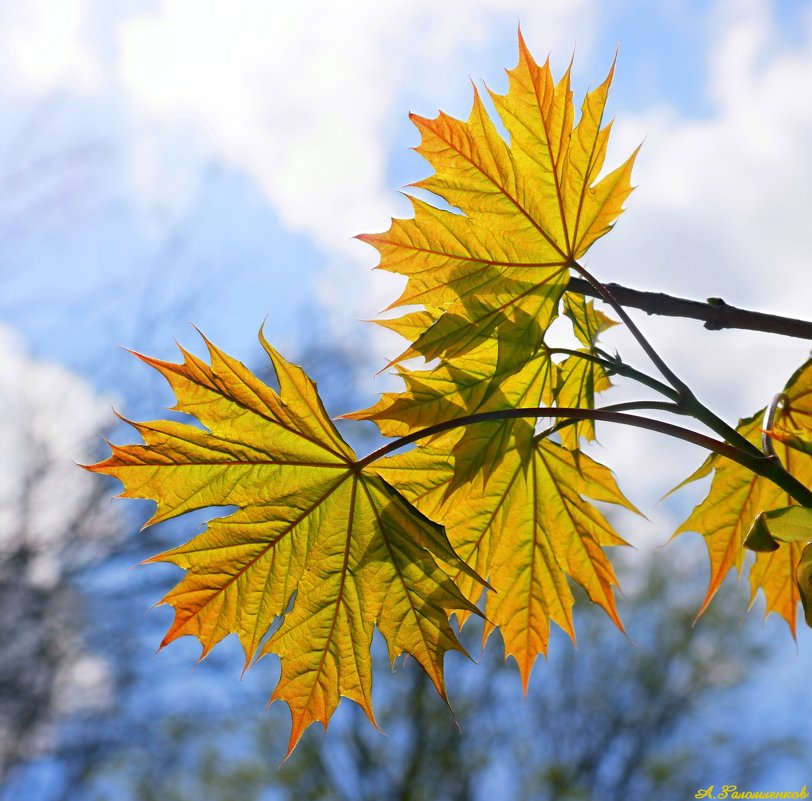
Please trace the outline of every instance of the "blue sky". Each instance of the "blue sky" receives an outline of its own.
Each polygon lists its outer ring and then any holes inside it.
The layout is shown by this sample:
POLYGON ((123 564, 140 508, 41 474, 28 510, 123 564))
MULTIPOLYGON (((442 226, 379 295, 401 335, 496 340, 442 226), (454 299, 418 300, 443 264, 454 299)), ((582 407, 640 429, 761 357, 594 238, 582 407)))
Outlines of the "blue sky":
MULTIPOLYGON (((426 171, 419 158, 407 149, 417 141, 406 112, 467 114, 472 77, 500 89, 504 68, 515 63, 515 29, 519 20, 538 58, 549 52, 560 69, 576 51, 576 79, 581 90, 600 80, 619 45, 620 60, 611 103, 618 120, 618 154, 645 139, 635 179, 641 186, 612 239, 624 238, 607 255, 606 275, 702 295, 695 273, 682 285, 667 262, 659 275, 638 264, 650 241, 662 241, 664 230, 692 256, 702 253, 709 231, 695 231, 690 206, 700 208, 703 166, 676 165, 690 200, 669 198, 655 166, 669 146, 707 128, 709 145, 689 154, 711 161, 729 122, 726 91, 764 65, 780 69, 809 51, 809 7, 801 3, 580 2, 572 3, 446 3, 439 12, 427 4, 394 2, 372 12, 360 1, 334 10, 317 3, 277 12, 262 3, 195 3, 122 4, 114 11, 93 0, 68 0, 55 15, 44 2, 6 2, 5 64, 0 90, 4 111, 0 143, 11 174, 23 163, 23 175, 8 183, 15 193, 7 216, 32 208, 19 236, 12 228, 5 272, 12 275, 0 312, 24 332, 39 353, 68 346, 64 337, 44 337, 63 311, 91 296, 105 322, 85 321, 87 343, 75 342, 73 355, 53 352, 80 365, 75 349, 103 347, 102 325, 116 343, 139 346, 140 336, 127 329, 145 301, 138 301, 157 271, 170 289, 157 305, 172 306, 191 294, 205 307, 188 314, 230 348, 240 348, 267 313, 283 341, 297 334, 297 309, 315 297, 340 329, 372 315, 393 296, 395 285, 367 272, 375 255, 350 239, 355 233, 384 228, 392 214, 407 213, 398 189, 426 171), (644 191, 669 212, 667 220, 644 201, 644 191), (205 285, 217 284, 217 305, 205 297, 205 285), (747 50, 748 27, 761 38, 747 50), (613 271, 615 257, 625 262, 622 275, 613 271), (675 201, 686 220, 674 219, 675 201)), ((749 289, 753 279, 733 270, 707 294, 725 294, 747 285, 732 301, 776 304, 775 296, 749 289)), ((752 165, 732 160, 724 167, 745 176, 752 165)), ((790 117, 802 134, 808 124, 801 110, 790 117)), ((735 138, 746 141, 752 132, 738 128, 735 138)))
MULTIPOLYGON (((709 2, 451 0, 440 7, 428 0, 274 3, 257 0, 160 0, 111 4, 100 0, 4 0, 0 33, 0 228, 0 322, 21 334, 36 357, 62 362, 103 392, 128 396, 130 414, 138 403, 127 388, 143 374, 119 345, 171 357, 175 338, 192 345, 191 320, 220 345, 249 363, 256 359, 256 331, 265 318, 267 336, 289 354, 318 334, 353 343, 370 363, 369 398, 386 385, 372 376, 398 344, 363 323, 397 295, 398 281, 370 271, 376 256, 352 235, 387 228, 390 216, 409 213, 399 189, 427 172, 410 148, 418 143, 407 112, 468 114, 472 79, 502 89, 504 68, 515 65, 517 23, 538 59, 549 53, 559 71, 575 52, 576 95, 602 80, 618 46, 621 50, 610 107, 617 120, 609 162, 616 163, 644 140, 633 182, 639 185, 615 231, 590 253, 589 265, 602 279, 699 298, 720 295, 733 304, 810 317, 808 220, 812 199, 812 102, 812 3, 746 0, 709 2)), ((695 323, 642 319, 656 344, 716 409, 734 420, 764 404, 808 353, 806 345, 743 332, 708 333, 695 323)), ((695 450, 664 446, 648 434, 606 431, 599 454, 636 488, 634 498, 646 511, 699 461, 695 450)), ((661 543, 688 502, 651 511, 656 541, 661 543)), ((609 344, 633 353, 634 345, 619 332, 609 344)))

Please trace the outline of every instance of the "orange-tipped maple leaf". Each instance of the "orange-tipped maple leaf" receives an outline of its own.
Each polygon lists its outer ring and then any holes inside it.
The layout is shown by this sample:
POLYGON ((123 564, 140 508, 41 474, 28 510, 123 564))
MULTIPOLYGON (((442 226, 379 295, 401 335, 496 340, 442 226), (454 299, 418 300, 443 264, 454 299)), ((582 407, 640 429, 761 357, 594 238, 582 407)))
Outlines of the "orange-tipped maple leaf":
MULTIPOLYGON (((447 458, 460 432, 448 432, 429 446, 380 461, 378 472, 407 495, 423 512, 443 522, 456 552, 489 581, 495 592, 487 593, 485 639, 498 625, 508 654, 516 659, 526 691, 532 666, 539 653, 546 654, 551 619, 575 639, 571 610, 574 600, 567 578, 575 579, 622 630, 612 589, 618 582, 603 547, 626 544, 600 512, 586 498, 636 510, 621 493, 609 469, 584 455, 538 437, 525 446, 509 449, 499 465, 486 480, 482 474, 450 494, 446 493, 455 476, 447 458)), ((456 583, 471 601, 477 601, 483 588, 460 573, 456 583)), ((466 612, 457 615, 464 622, 466 612)))
MULTIPOLYGON (((685 482, 692 481, 714 473, 709 493, 676 532, 695 531, 704 535, 711 562, 711 575, 708 590, 699 614, 705 610, 733 566, 741 574, 747 552, 742 546, 755 518, 763 512, 795 505, 796 501, 774 483, 715 453, 685 482)), ((793 635, 796 631, 797 606, 801 596, 798 585, 798 568, 804 548, 804 542, 791 541, 774 550, 758 552, 749 573, 752 604, 759 589, 763 591, 766 601, 766 615, 775 612, 786 621, 793 635)), ((796 429, 812 435, 812 359, 792 375, 784 390, 784 406, 778 410, 775 422, 776 430, 796 429)), ((774 447, 777 456, 791 474, 807 486, 812 486, 812 454, 795 449, 777 440, 774 447)), ((742 421, 736 430, 755 445, 761 444, 761 427, 765 409, 742 421)), ((808 538, 812 542, 812 529, 808 538)))
POLYGON ((184 362, 176 364, 139 356, 168 380, 178 399, 174 409, 194 416, 206 428, 170 421, 133 423, 145 445, 113 446, 112 457, 88 469, 118 478, 124 485, 124 497, 151 498, 159 504, 148 525, 208 506, 237 505, 235 513, 211 521, 206 531, 185 544, 147 560, 172 562, 188 571, 182 581, 162 600, 175 608, 175 618, 162 645, 188 633, 201 640, 204 655, 229 633, 237 633, 249 664, 256 655, 278 654, 283 668, 272 698, 287 701, 293 718, 289 752, 313 720, 326 726, 342 695, 359 703, 372 722, 370 646, 375 625, 385 637, 392 659, 404 651, 416 657, 444 699, 443 656, 448 649, 463 650, 447 621, 450 611, 477 612, 439 565, 478 578, 455 554, 442 528, 422 515, 380 476, 360 466, 326 414, 313 383, 300 368, 286 361, 259 335, 280 382, 278 393, 257 379, 246 367, 207 342, 210 364, 183 350, 184 362), (262 640, 279 617, 283 621, 263 646, 262 640))
MULTIPOLYGON (((463 213, 443 210, 412 197, 415 215, 412 219, 394 220, 386 233, 358 237, 376 247, 381 255, 380 268, 408 276, 406 288, 390 308, 421 304, 427 309, 420 322, 426 327, 398 360, 417 355, 450 359, 480 344, 504 320, 515 322, 518 314, 545 330, 557 313, 558 303, 569 279, 569 269, 613 224, 631 190, 630 176, 635 154, 619 167, 598 181, 605 159, 611 123, 601 128, 614 65, 603 83, 585 96, 577 126, 572 99, 570 68, 556 84, 547 61, 542 67, 535 62, 520 34, 518 66, 508 71, 509 87, 506 95, 489 94, 511 141, 509 145, 499 134, 475 88, 473 108, 467 122, 440 113, 434 120, 411 115, 423 138, 416 151, 428 160, 436 172, 413 186, 436 194, 463 213)), ((401 321, 384 321, 385 325, 412 339, 415 317, 411 314, 401 321)))

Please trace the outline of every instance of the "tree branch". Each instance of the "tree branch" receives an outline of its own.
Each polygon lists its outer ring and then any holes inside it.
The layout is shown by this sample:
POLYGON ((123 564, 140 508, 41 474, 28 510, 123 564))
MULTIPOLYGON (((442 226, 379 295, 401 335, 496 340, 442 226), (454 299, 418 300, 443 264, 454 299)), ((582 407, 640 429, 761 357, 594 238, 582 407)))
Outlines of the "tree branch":
POLYGON ((700 433, 659 420, 621 412, 616 408, 672 410, 680 414, 686 413, 678 406, 662 402, 636 401, 605 408, 591 409, 572 407, 527 407, 479 412, 443 421, 392 440, 353 464, 352 470, 358 474, 368 465, 413 442, 456 428, 484 422, 511 419, 549 417, 560 419, 589 420, 610 422, 649 430, 683 440, 730 459, 756 474, 768 479, 783 489, 801 505, 812 508, 812 491, 784 469, 777 458, 743 450, 725 441, 719 441, 700 433))
MULTIPOLYGON (((710 330, 730 328, 751 330, 805 339, 812 340, 812 322, 803 320, 742 309, 727 304, 720 298, 710 298, 704 302, 675 297, 664 293, 637 290, 613 283, 604 284, 621 305, 641 309, 649 314, 695 319, 705 321, 705 327, 710 330)), ((597 290, 587 280, 571 276, 568 289, 578 293, 603 300, 597 290)))
POLYGON ((594 276, 582 265, 575 261, 571 261, 570 266, 575 271, 585 280, 597 297, 609 304, 630 332, 659 372, 677 392, 682 403, 693 397, 691 390, 670 368, 631 318, 627 314, 622 302, 617 299, 609 288, 594 276))
MULTIPOLYGON (((754 457, 725 442, 715 440, 703 434, 662 421, 624 413, 612 407, 593 409, 573 407, 520 407, 474 413, 443 421, 392 440, 355 463, 353 468, 358 471, 392 452, 421 439, 456 428, 484 422, 514 419, 548 417, 562 419, 605 421, 639 427, 681 439, 731 459, 756 472, 758 462, 769 462, 769 457, 758 455, 754 457)), ((626 409, 663 409, 667 406, 676 411, 676 406, 653 401, 638 401, 621 404, 626 409)))

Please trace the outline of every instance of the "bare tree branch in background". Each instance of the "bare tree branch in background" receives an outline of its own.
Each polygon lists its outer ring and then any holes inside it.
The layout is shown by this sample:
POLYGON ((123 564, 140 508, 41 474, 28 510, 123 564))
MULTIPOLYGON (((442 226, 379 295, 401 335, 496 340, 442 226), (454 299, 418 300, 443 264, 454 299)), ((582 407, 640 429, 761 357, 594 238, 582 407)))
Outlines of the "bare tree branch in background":
MULTIPOLYGON (((731 626, 740 619, 740 599, 731 584, 693 630, 695 585, 703 583, 693 561, 672 562, 667 572, 652 561, 635 570, 642 577, 626 620, 635 648, 613 629, 598 608, 585 603, 577 619, 580 646, 577 657, 563 636, 553 638, 551 656, 523 704, 515 666, 505 664, 493 642, 479 665, 454 662, 456 694, 452 701, 461 731, 417 663, 408 659, 375 691, 380 723, 387 737, 369 727, 359 710, 351 707, 331 723, 329 738, 315 729, 307 732, 294 756, 281 767, 272 755, 285 753, 287 714, 275 708, 262 717, 238 709, 210 712, 203 705, 156 719, 90 768, 70 796, 94 801, 256 801, 267 796, 284 801, 485 801, 496 796, 526 801, 630 801, 690 797, 709 776, 734 776, 739 786, 754 786, 766 765, 803 766, 803 745, 798 739, 738 725, 722 715, 710 724, 703 708, 712 695, 716 709, 742 705, 748 677, 768 655, 746 628, 731 626)), ((379 647, 374 655, 382 670, 388 657, 379 647)), ((471 630, 469 647, 475 654, 479 632, 471 630)))
POLYGON ((79 711, 102 707, 110 701, 109 675, 105 660, 85 648, 82 636, 82 598, 70 579, 87 562, 113 546, 118 525, 102 490, 78 471, 71 458, 87 456, 92 431, 106 415, 106 406, 81 380, 56 365, 32 361, 8 330, 0 329, 0 607, 4 644, 0 654, 0 784, 15 764, 45 752, 52 746, 57 722, 79 711))

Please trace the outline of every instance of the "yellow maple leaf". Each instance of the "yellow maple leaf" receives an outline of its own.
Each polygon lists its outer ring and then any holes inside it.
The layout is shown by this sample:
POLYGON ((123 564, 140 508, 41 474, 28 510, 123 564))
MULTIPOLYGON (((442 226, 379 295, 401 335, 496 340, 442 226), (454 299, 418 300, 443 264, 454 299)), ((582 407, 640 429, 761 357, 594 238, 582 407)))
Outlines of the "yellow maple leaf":
POLYGON ((594 307, 594 302, 586 299, 583 295, 571 292, 566 292, 563 301, 564 313, 572 322, 574 334, 586 348, 591 349, 595 344, 600 334, 609 328, 618 325, 616 321, 594 307))
MULTIPOLYGON (((558 379, 557 369, 546 350, 537 351, 535 327, 529 324, 503 329, 500 337, 491 337, 466 354, 465 358, 452 362, 443 362, 431 370, 409 370, 399 365, 398 373, 405 383, 405 391, 398 393, 384 393, 378 402, 368 409, 348 414, 345 418, 373 420, 385 436, 401 436, 443 420, 450 420, 474 413, 551 404, 558 379)), ((481 470, 485 479, 499 463, 505 450, 515 445, 515 439, 529 440, 534 432, 534 421, 529 419, 484 421, 466 428, 455 442, 449 455, 454 466, 454 482, 448 489, 453 489, 472 479, 481 470)))
MULTIPOLYGON (((574 600, 567 577, 582 585, 593 602, 601 606, 621 630, 613 592, 617 579, 602 547, 626 544, 606 519, 586 498, 618 505, 636 511, 620 491, 609 469, 583 454, 571 451, 545 439, 534 438, 529 447, 509 449, 487 480, 481 475, 448 495, 454 475, 447 458, 461 432, 453 430, 428 445, 378 462, 377 472, 398 488, 424 513, 443 523, 455 550, 475 571, 487 578, 494 592, 488 592, 485 610, 486 621, 485 638, 498 626, 504 642, 506 654, 515 657, 526 691, 532 666, 539 653, 546 653, 551 619, 575 639, 571 610, 574 600)), ((471 601, 477 601, 483 588, 460 573, 455 582, 471 601)), ((465 609, 458 616, 462 623, 468 615, 465 609)))
POLYGON ((145 445, 112 446, 112 456, 88 469, 116 477, 125 485, 123 496, 154 499, 158 508, 147 525, 204 507, 234 505, 235 513, 213 520, 204 532, 187 543, 147 560, 170 562, 188 571, 180 583, 162 599, 175 609, 175 618, 161 645, 187 634, 196 636, 203 646, 202 657, 229 633, 237 633, 249 664, 257 654, 278 654, 283 667, 272 700, 286 700, 293 716, 289 752, 313 720, 326 726, 342 695, 359 703, 372 722, 370 646, 375 625, 386 639, 391 657, 407 651, 423 666, 444 699, 443 654, 450 649, 464 651, 447 621, 450 611, 477 612, 437 562, 475 577, 453 550, 442 528, 421 514, 379 475, 361 467, 325 412, 315 386, 301 369, 285 360, 259 335, 273 364, 280 388, 278 393, 257 379, 246 367, 207 342, 210 364, 183 350, 184 362, 176 364, 139 356, 168 380, 178 400, 174 410, 193 415, 205 428, 172 421, 133 423, 145 445), (262 640, 279 617, 282 624, 262 646, 262 640))
POLYGON ((480 344, 503 320, 514 321, 519 313, 545 330, 555 315, 572 266, 601 235, 609 231, 631 190, 630 175, 636 152, 622 165, 598 181, 605 159, 611 123, 601 128, 614 65, 602 84, 585 96, 577 126, 572 99, 570 67, 556 84, 548 62, 539 67, 519 34, 519 65, 508 71, 509 87, 506 95, 490 94, 511 145, 500 136, 475 88, 473 108, 467 122, 440 113, 434 120, 411 115, 423 138, 416 151, 429 161, 436 173, 413 185, 438 195, 462 213, 439 209, 413 197, 414 218, 394 221, 386 233, 358 237, 379 249, 380 268, 408 276, 406 288, 390 308, 419 304, 428 310, 431 324, 396 361, 413 356, 452 358, 480 344))
MULTIPOLYGON (((709 493, 675 532, 696 531, 704 536, 711 563, 711 573, 708 591, 698 614, 705 610, 730 570, 734 567, 741 574, 747 552, 742 546, 755 518, 763 511, 791 506, 798 503, 773 482, 715 453, 684 483, 702 478, 713 471, 714 475, 709 493)), ((800 598, 797 582, 798 567, 804 547, 801 542, 788 542, 775 551, 757 553, 749 574, 752 604, 759 590, 763 591, 766 601, 766 615, 775 612, 787 622, 794 637, 796 629, 797 604, 800 598)), ((777 430, 791 428, 812 432, 812 360, 808 360, 789 380, 784 390, 784 406, 778 410, 775 422, 777 430)), ((787 470, 806 486, 812 486, 812 455, 794 449, 777 440, 774 446, 775 453, 787 470)), ((740 421, 737 431, 756 446, 761 444, 764 409, 749 418, 740 421)))

